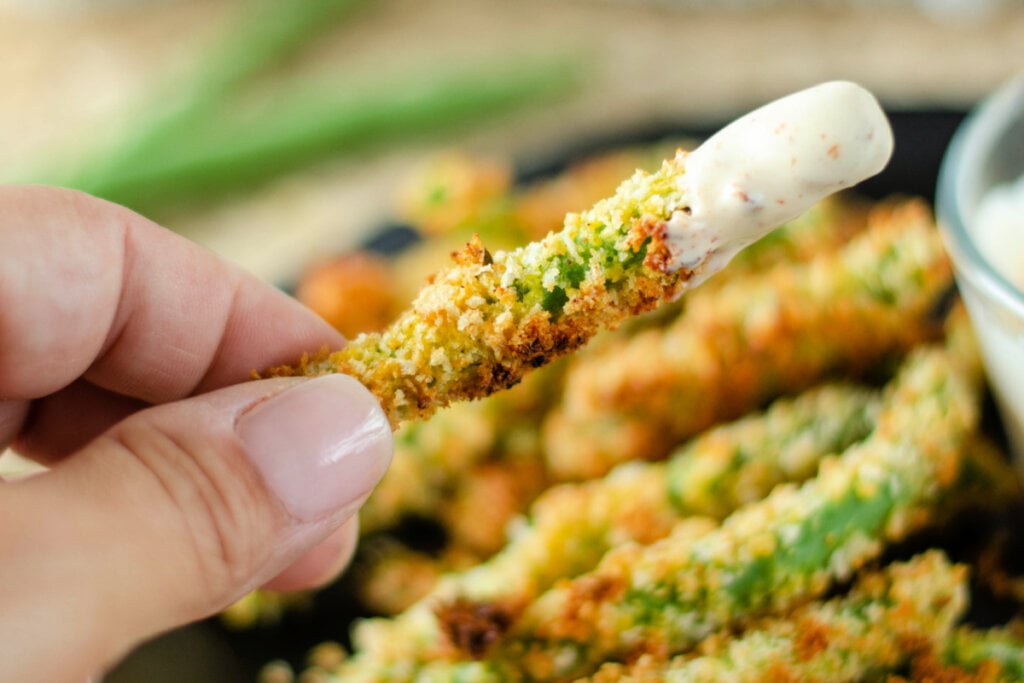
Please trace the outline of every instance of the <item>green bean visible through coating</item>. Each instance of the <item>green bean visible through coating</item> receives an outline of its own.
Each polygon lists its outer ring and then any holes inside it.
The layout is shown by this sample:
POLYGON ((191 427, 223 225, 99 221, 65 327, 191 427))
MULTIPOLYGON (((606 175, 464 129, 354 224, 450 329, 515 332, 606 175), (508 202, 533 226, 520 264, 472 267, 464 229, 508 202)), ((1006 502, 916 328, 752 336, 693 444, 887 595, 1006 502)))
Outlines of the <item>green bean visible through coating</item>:
POLYGON ((875 210, 867 230, 841 249, 805 264, 783 264, 753 277, 732 279, 705 295, 699 288, 687 297, 685 312, 665 329, 648 330, 578 358, 567 374, 562 403, 545 421, 544 442, 551 471, 565 479, 593 478, 625 460, 664 457, 678 442, 713 423, 741 415, 779 393, 795 392, 814 384, 830 372, 847 371, 851 376, 936 334, 933 307, 953 283, 948 261, 927 206, 913 201, 875 210))
POLYGON ((603 666, 593 678, 592 683, 755 683, 766 681, 799 681, 803 683, 853 683, 864 680, 878 680, 906 669, 922 653, 940 650, 967 605, 966 567, 950 565, 940 551, 930 552, 859 577, 849 594, 821 603, 810 603, 783 617, 771 617, 747 626, 740 635, 715 634, 702 643, 694 654, 666 661, 644 655, 633 665, 611 664, 603 666))
POLYGON ((868 435, 873 427, 879 407, 878 396, 866 389, 848 385, 827 384, 809 390, 795 399, 779 399, 764 414, 755 414, 706 432, 675 452, 667 464, 667 483, 672 502, 680 513, 723 518, 745 504, 760 500, 777 484, 802 481, 814 475, 822 457, 839 452, 868 435))
MULTIPOLYGON (((783 609, 822 592, 834 581, 848 578, 860 566, 878 555, 886 541, 898 539, 928 519, 932 502, 957 480, 962 442, 975 427, 977 407, 973 373, 963 372, 947 350, 934 348, 917 352, 886 390, 886 401, 872 436, 847 450, 842 458, 824 462, 818 476, 800 487, 780 487, 762 501, 745 506, 712 531, 692 520, 683 523, 678 532, 648 546, 627 544, 609 552, 595 570, 553 588, 519 612, 519 606, 480 602, 478 612, 494 618, 483 622, 498 632, 481 636, 488 649, 486 669, 491 672, 521 669, 527 679, 560 680, 590 673, 602 662, 640 650, 668 654, 684 651, 709 633, 751 615, 783 609)), ((434 657, 445 651, 436 644, 437 628, 429 611, 410 614, 401 636, 375 637, 371 627, 360 640, 372 642, 375 649, 358 654, 344 670, 346 676, 414 675, 420 663, 406 659, 410 651, 434 657)), ((464 642, 474 643, 472 627, 464 642)))
POLYGON ((820 593, 878 555, 887 541, 899 539, 928 519, 935 498, 957 480, 962 445, 977 423, 977 399, 974 377, 966 377, 955 358, 942 348, 916 351, 887 390, 888 395, 873 436, 849 449, 841 459, 824 462, 818 476, 800 487, 778 488, 763 501, 747 506, 726 519, 719 530, 689 543, 674 543, 671 537, 646 547, 624 547, 608 554, 596 570, 542 596, 526 610, 495 654, 499 660, 519 662, 533 679, 554 680, 586 674, 601 662, 641 650, 668 654, 683 651, 712 631, 759 612, 781 610, 820 593))
POLYGON ((470 243, 459 255, 454 266, 438 274, 420 293, 411 308, 382 333, 361 335, 327 358, 307 360, 297 369, 278 368, 277 374, 344 372, 357 378, 379 398, 393 425, 412 418, 424 418, 453 400, 479 398, 515 384, 527 372, 580 347, 600 329, 615 327, 623 320, 675 298, 699 272, 704 262, 694 265, 695 270, 670 268, 662 230, 673 212, 686 208, 685 188, 676 181, 684 171, 686 154, 680 152, 653 175, 640 171, 622 184, 614 195, 581 214, 568 214, 562 230, 516 250, 490 254, 478 240, 470 243))
MULTIPOLYGON (((559 579, 573 577, 595 566, 606 552, 625 541, 649 543, 664 537, 684 515, 726 515, 741 503, 765 497, 774 486, 785 481, 799 481, 813 475, 819 459, 843 449, 871 432, 878 406, 875 392, 849 385, 823 385, 793 399, 779 400, 762 414, 753 415, 715 429, 685 445, 668 463, 631 463, 618 468, 603 479, 552 488, 533 503, 527 524, 517 530, 507 547, 485 563, 461 573, 449 575, 412 613, 387 621, 364 622, 356 635, 362 647, 373 650, 382 644, 431 642, 436 649, 442 637, 430 615, 438 606, 458 599, 525 605, 559 579), (408 630, 415 626, 426 630, 415 635, 408 630)), ((710 521, 689 523, 695 534, 711 529, 710 521)))

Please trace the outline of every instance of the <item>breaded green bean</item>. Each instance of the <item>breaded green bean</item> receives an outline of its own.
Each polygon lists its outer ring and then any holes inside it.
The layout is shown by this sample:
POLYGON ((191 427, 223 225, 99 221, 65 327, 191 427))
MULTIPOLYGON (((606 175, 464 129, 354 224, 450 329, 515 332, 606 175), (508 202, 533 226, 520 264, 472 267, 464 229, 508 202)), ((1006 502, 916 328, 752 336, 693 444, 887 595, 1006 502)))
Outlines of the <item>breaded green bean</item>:
MULTIPOLYGON (((930 519, 935 501, 957 480, 962 445, 977 421, 977 389, 973 377, 943 348, 917 350, 887 390, 886 403, 872 436, 847 450, 841 458, 824 461, 818 475, 800 487, 778 487, 763 501, 742 507, 713 532, 695 534, 690 526, 648 546, 625 544, 607 554, 595 570, 558 585, 520 612, 487 603, 459 607, 465 623, 445 625, 445 632, 458 636, 449 643, 466 658, 483 653, 487 672, 518 670, 529 680, 564 680, 592 673, 601 663, 647 652, 664 658, 685 651, 714 631, 760 614, 777 613, 818 595, 878 555, 888 542, 898 540, 930 519), (481 650, 467 652, 466 643, 481 650)), ((344 674, 401 679, 414 676, 418 663, 393 659, 386 649, 357 656, 344 674)))
POLYGON ((950 266, 928 209, 921 201, 911 201, 874 211, 867 231, 837 252, 805 264, 783 264, 753 278, 732 278, 706 297, 699 288, 687 297, 685 313, 664 330, 648 330, 577 359, 567 375, 562 404, 546 420, 544 442, 551 472, 566 479, 597 477, 622 460, 664 457, 676 443, 715 422, 736 417, 779 393, 799 391, 835 371, 853 373, 877 366, 880 361, 937 334, 932 308, 952 284, 950 266))
POLYGON ((762 498, 778 483, 800 481, 813 475, 820 458, 843 449, 870 433, 878 410, 877 394, 861 387, 834 384, 815 388, 794 399, 780 399, 762 414, 752 415, 712 430, 683 447, 666 463, 629 463, 602 479, 550 488, 533 503, 527 523, 517 529, 508 546, 493 559, 461 577, 447 577, 444 589, 430 597, 430 603, 454 594, 524 604, 558 579, 573 576, 594 566, 609 549, 625 541, 649 543, 668 534, 672 525, 685 515, 726 516, 742 504, 762 498))
POLYGON ((892 383, 874 435, 845 452, 841 459, 824 462, 817 477, 798 488, 779 488, 760 503, 749 505, 728 518, 717 532, 686 546, 672 543, 670 538, 646 548, 626 548, 609 554, 596 571, 577 580, 578 585, 554 590, 533 605, 510 635, 516 644, 507 650, 526 660, 538 676, 556 678, 585 671, 599 661, 637 651, 674 653, 684 650, 712 630, 752 614, 780 610, 825 590, 834 580, 848 578, 860 566, 877 556, 887 541, 902 538, 930 516, 929 505, 957 479, 962 443, 975 427, 977 416, 976 388, 944 349, 917 351, 892 383))
POLYGON ((673 505, 680 514, 696 514, 722 519, 745 504, 760 500, 776 485, 786 482, 800 482, 814 475, 823 456, 841 452, 870 433, 877 418, 880 402, 877 393, 852 385, 827 384, 811 389, 794 399, 779 399, 763 414, 754 414, 708 431, 672 454, 667 464, 666 480, 673 505))
POLYGON ((386 332, 360 336, 341 350, 278 373, 320 374, 339 371, 356 377, 379 398, 392 424, 423 417, 455 400, 480 398, 517 383, 526 372, 579 348, 600 329, 613 328, 629 317, 652 309, 719 271, 739 250, 807 210, 822 198, 880 172, 892 154, 892 134, 884 113, 871 93, 851 82, 828 82, 783 98, 736 120, 689 154, 680 151, 653 174, 640 171, 620 185, 616 193, 581 214, 568 214, 561 230, 517 250, 490 254, 477 239, 456 256, 456 266, 437 275, 386 332))
MULTIPOLYGON (((560 579, 571 578, 594 567, 602 556, 618 544, 632 541, 646 544, 665 537, 684 515, 725 516, 741 504, 764 497, 776 484, 812 477, 820 458, 844 449, 871 432, 878 411, 877 393, 850 385, 824 385, 794 399, 781 399, 764 412, 718 427, 681 448, 668 463, 628 463, 602 479, 550 488, 534 502, 526 525, 518 528, 507 546, 492 559, 465 572, 445 577, 438 588, 409 614, 388 622, 365 622, 356 632, 361 648, 375 650, 382 643, 423 642, 429 633, 412 638, 406 628, 414 622, 433 630, 434 647, 440 646, 441 634, 430 617, 439 606, 463 599, 524 606, 560 579)), ((690 522, 695 533, 711 529, 711 522, 690 522)))
POLYGON ((967 605, 966 566, 950 564, 940 551, 932 551, 859 577, 849 594, 821 603, 810 603, 783 617, 772 617, 746 626, 741 634, 719 633, 703 641, 694 654, 665 661, 647 654, 633 664, 605 664, 591 680, 595 683, 757 683, 764 681, 799 681, 803 683, 835 683, 879 680, 905 670, 915 658, 941 649, 967 605))
POLYGON ((640 171, 620 186, 616 194, 583 213, 568 215, 562 230, 514 251, 490 253, 475 239, 456 256, 455 266, 438 274, 390 328, 379 334, 363 334, 327 357, 308 359, 297 369, 277 369, 277 374, 341 372, 355 376, 380 399, 393 426, 412 418, 423 418, 454 400, 479 398, 516 384, 525 373, 580 347, 600 329, 614 327, 625 319, 675 298, 703 268, 703 261, 690 267, 671 268, 663 228, 673 213, 686 207, 685 187, 676 180, 684 173, 686 154, 680 153, 652 175, 640 171))
MULTIPOLYGON (((464 474, 477 463, 487 459, 500 461, 542 458, 536 426, 558 395, 565 366, 564 362, 531 374, 519 385, 481 401, 452 405, 426 421, 403 424, 396 436, 396 446, 391 468, 361 513, 361 525, 366 532, 394 526, 404 514, 438 519, 451 492, 459 489, 464 474)), ((865 208, 853 199, 834 196, 821 201, 800 217, 788 223, 740 253, 729 267, 729 274, 757 272, 783 261, 804 261, 834 250, 864 227, 865 208)), ((645 320, 640 323, 651 327, 652 322, 645 320)), ((659 315, 663 324, 668 317, 659 315)))

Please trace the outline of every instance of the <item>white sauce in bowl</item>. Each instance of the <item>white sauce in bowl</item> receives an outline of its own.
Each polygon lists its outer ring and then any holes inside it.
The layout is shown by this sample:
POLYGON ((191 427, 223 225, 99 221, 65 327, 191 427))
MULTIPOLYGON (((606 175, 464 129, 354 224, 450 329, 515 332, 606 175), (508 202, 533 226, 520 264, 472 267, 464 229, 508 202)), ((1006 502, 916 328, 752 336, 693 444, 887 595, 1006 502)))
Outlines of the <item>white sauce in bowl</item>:
POLYGON ((1022 292, 1024 292, 1024 175, 1016 181, 995 187, 983 196, 972 222, 972 237, 979 251, 1000 275, 1022 292))
MULTIPOLYGON (((996 399, 1010 443, 1015 452, 1018 471, 1024 474, 1024 319, 1003 302, 992 297, 985 287, 979 288, 961 281, 961 289, 974 325, 992 389, 996 399)), ((1016 181, 992 188, 983 195, 969 224, 970 238, 986 262, 1013 287, 1024 294, 1024 175, 1016 181)), ((975 268, 961 263, 960 268, 975 268)))

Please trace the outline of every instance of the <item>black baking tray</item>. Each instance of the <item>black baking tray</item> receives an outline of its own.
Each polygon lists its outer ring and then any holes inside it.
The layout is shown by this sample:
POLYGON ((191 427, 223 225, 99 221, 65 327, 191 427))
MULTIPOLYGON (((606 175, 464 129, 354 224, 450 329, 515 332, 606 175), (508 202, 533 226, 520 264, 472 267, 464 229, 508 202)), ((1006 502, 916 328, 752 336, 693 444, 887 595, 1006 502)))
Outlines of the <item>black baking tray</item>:
MULTIPOLYGON (((228 630, 215 618, 180 629, 142 646, 106 677, 107 683, 155 683, 187 681, 229 683, 254 681, 260 668, 270 660, 281 659, 290 662, 297 671, 305 667, 305 655, 312 646, 325 640, 346 641, 351 621, 360 615, 360 609, 350 598, 351 593, 344 577, 319 594, 312 609, 287 613, 278 624, 241 631, 228 630)), ((893 160, 882 173, 858 186, 858 192, 872 198, 902 195, 922 196, 933 202, 940 164, 949 140, 966 115, 958 110, 898 110, 888 112, 896 139, 893 160)), ((517 169, 520 182, 527 182, 557 173, 576 160, 624 145, 684 137, 700 139, 716 131, 718 125, 665 125, 607 135, 601 139, 577 141, 552 151, 549 156, 526 161, 517 169)), ((967 516, 941 532, 941 537, 919 537, 893 552, 904 553, 915 547, 942 546, 954 557, 971 557, 983 535, 978 527, 994 530, 1024 528, 1024 511, 1015 509, 980 519, 967 516)), ((1013 616, 1018 606, 1004 603, 980 588, 974 591, 970 620, 982 626, 1001 622, 1013 616)), ((377 231, 365 247, 384 254, 396 254, 417 239, 415 231, 403 225, 387 225, 377 231)), ((1006 443, 990 399, 986 405, 985 429, 999 441, 1006 443)), ((414 529, 412 533, 430 539, 431 529, 414 529)))

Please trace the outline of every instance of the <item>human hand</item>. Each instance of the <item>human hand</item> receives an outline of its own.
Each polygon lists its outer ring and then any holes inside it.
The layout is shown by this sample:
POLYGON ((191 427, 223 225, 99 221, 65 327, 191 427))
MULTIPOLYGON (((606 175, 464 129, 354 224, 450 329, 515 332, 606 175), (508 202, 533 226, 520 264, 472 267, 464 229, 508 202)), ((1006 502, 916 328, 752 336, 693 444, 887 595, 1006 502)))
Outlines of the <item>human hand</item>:
POLYGON ((1 187, 0 202, 0 442, 53 469, 35 477, 0 484, 0 679, 16 681, 81 681, 107 667, 141 641, 163 631, 217 612, 253 588, 297 589, 327 582, 348 561, 356 541, 355 513, 386 469, 392 449, 391 430, 375 399, 357 381, 341 375, 248 381, 252 370, 293 361, 305 350, 344 343, 336 332, 292 300, 195 245, 122 208, 75 192, 44 188, 1 187))

